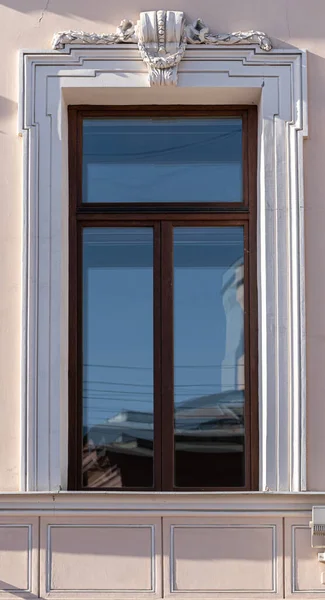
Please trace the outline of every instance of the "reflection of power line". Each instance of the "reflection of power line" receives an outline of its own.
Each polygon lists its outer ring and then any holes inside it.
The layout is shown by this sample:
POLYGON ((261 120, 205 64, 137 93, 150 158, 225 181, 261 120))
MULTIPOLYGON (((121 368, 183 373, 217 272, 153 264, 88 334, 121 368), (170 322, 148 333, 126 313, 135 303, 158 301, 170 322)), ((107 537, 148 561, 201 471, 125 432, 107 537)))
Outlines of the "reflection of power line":
MULTIPOLYGON (((129 153, 125 152, 122 154, 117 153, 111 154, 106 151, 104 155, 107 160, 112 157, 117 158, 141 158, 147 156, 156 156, 165 155, 171 152, 182 150, 188 148, 196 148, 200 145, 205 145, 215 141, 223 140, 241 132, 241 127, 228 132, 218 133, 214 135, 209 138, 205 138, 202 140, 196 140, 189 143, 174 145, 167 148, 161 148, 157 150, 152 149, 148 151, 137 152, 129 153)), ((103 153, 95 152, 89 152, 85 153, 87 157, 94 157, 103 156, 103 153)), ((190 133, 191 137, 196 134, 190 133)), ((202 135, 201 131, 198 135, 202 135)))
POLYGON ((110 385, 118 385, 130 387, 148 387, 153 388, 153 384, 145 384, 131 383, 117 382, 109 381, 89 380, 84 380, 83 383, 86 384, 110 385))
POLYGON ((134 402, 137 404, 141 403, 145 403, 153 405, 153 400, 148 399, 134 398, 124 398, 126 397, 115 399, 114 396, 104 396, 84 395, 82 400, 105 400, 122 402, 123 401, 128 402, 126 403, 134 402))
MULTIPOLYGON (((90 400, 105 401, 119 403, 123 402, 128 403, 133 402, 137 404, 142 403, 148 403, 152 405, 154 401, 153 398, 138 398, 123 396, 116 397, 114 394, 109 394, 97 395, 91 391, 89 395, 83 395, 83 400, 90 400)), ((194 396, 186 394, 175 394, 175 400, 180 399, 184 399, 189 400, 198 398, 198 395, 194 396)), ((210 395, 211 396, 215 395, 212 392, 210 395)), ((202 395, 203 398, 206 394, 202 395)), ((237 389, 233 391, 238 391, 237 389)))
MULTIPOLYGON (((120 365, 98 364, 94 364, 84 363, 83 365, 84 367, 101 368, 112 368, 116 369, 137 370, 146 370, 153 371, 153 367, 130 366, 130 365, 126 366, 120 365)), ((223 364, 207 365, 175 365, 174 367, 175 369, 186 368, 194 369, 199 368, 199 369, 216 368, 233 368, 237 366, 234 362, 233 364, 221 365, 223 364)))
MULTIPOLYGON (((84 388, 84 394, 90 393, 98 395, 104 394, 130 396, 132 397, 139 396, 141 397, 145 395, 148 396, 153 396, 154 390, 152 392, 144 391, 136 391, 120 390, 104 389, 88 388, 84 388)), ((224 388, 226 387, 230 389, 237 389, 231 384, 215 384, 215 385, 208 386, 212 389, 210 391, 206 389, 202 390, 202 392, 205 395, 210 395, 214 393, 216 389, 224 388)), ((176 396, 187 396, 189 393, 194 392, 197 394, 200 393, 200 386, 198 390, 189 390, 183 389, 174 391, 176 396)))
POLYGON ((144 391, 132 391, 122 390, 102 389, 90 388, 86 388, 84 391, 85 393, 90 392, 101 393, 99 394, 107 393, 116 394, 121 395, 119 394, 135 396, 140 395, 140 396, 147 395, 152 396, 153 394, 153 390, 152 392, 144 391))
MULTIPOLYGON (((104 407, 96 406, 94 407, 90 405, 84 405, 83 408, 88 409, 89 409, 92 411, 98 412, 102 412, 106 414, 111 414, 115 415, 119 414, 115 411, 117 410, 108 410, 104 407)), ((145 412, 148 413, 153 413, 153 410, 149 411, 149 410, 145 412)), ((137 411, 136 410, 137 414, 141 415, 141 411, 137 411)))
MULTIPOLYGON (((153 389, 153 384, 144 384, 130 383, 118 382, 108 381, 88 380, 84 380, 83 383, 85 385, 91 384, 102 385, 108 385, 132 387, 148 387, 153 389)), ((221 385, 217 383, 197 383, 193 384, 175 384, 174 387, 177 388, 200 387, 217 387, 221 385)), ((140 393, 139 391, 134 393, 140 393)), ((148 391, 143 393, 149 393, 148 391)))
MULTIPOLYGON (((129 396, 137 398, 139 396, 148 396, 152 397, 154 392, 155 391, 150 392, 144 391, 145 392, 134 391, 120 390, 104 389, 88 388, 84 388, 84 394, 90 393, 94 393, 99 396, 104 394, 129 396)), ((192 392, 200 393, 201 387, 197 390, 186 390, 184 389, 175 391, 175 395, 180 396, 186 396, 192 392)), ((216 389, 221 389, 221 384, 219 385, 211 386, 211 388, 202 390, 203 395, 209 395, 214 393, 216 389)), ((222 387, 227 387, 233 390, 234 386, 231 384, 226 384, 222 387)))
POLYGON ((151 367, 131 366, 116 365, 100 364, 92 364, 84 363, 83 365, 84 367, 103 368, 127 369, 134 370, 148 370, 152 371, 154 369, 151 367))

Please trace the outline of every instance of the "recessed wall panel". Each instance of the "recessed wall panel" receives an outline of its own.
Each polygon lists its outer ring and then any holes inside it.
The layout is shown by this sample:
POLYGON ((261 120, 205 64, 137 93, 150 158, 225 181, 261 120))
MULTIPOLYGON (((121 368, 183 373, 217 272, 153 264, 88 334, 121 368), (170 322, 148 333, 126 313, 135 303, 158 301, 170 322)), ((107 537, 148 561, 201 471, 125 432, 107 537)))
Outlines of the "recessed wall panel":
POLYGON ((157 575, 161 549, 159 520, 148 521, 133 519, 128 520, 111 518, 102 520, 96 519, 62 519, 42 522, 42 538, 44 542, 41 566, 42 592, 45 596, 64 597, 68 598, 75 597, 120 596, 133 594, 138 597, 156 596, 161 585, 157 575))
POLYGON ((37 569, 38 556, 37 552, 38 546, 38 519, 4 517, 0 519, 0 597, 3 598, 16 596, 23 597, 30 597, 38 594, 37 569))
POLYGON ((177 594, 186 597, 247 597, 282 596, 282 542, 281 519, 267 522, 254 519, 189 519, 166 520, 164 528, 164 543, 168 544, 165 549, 165 585, 169 595, 177 594))
POLYGON ((318 598, 325 594, 325 585, 321 583, 321 577, 323 572, 325 572, 325 564, 318 562, 318 553, 320 550, 311 547, 311 530, 309 525, 310 517, 299 518, 295 518, 285 519, 286 561, 286 596, 296 595, 311 598, 318 598))

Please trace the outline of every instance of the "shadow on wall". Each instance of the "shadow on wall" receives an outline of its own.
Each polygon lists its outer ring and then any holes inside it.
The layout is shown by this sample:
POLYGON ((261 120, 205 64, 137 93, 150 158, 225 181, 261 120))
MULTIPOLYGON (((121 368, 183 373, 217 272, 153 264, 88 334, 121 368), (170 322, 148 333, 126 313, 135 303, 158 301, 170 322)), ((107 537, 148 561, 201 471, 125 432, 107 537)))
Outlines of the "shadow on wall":
MULTIPOLYGON (((22 13, 30 13, 39 11, 40 14, 51 13, 57 15, 64 15, 70 18, 80 17, 92 20, 95 22, 102 21, 113 22, 117 25, 122 18, 136 18, 141 10, 157 10, 161 8, 175 10, 175 6, 174 2, 165 3, 158 0, 143 0, 140 5, 135 4, 133 0, 124 0, 120 7, 114 6, 114 8, 105 0, 96 0, 93 2, 80 2, 80 0, 1 0, 0 5, 4 6, 22 13), (118 16, 118 20, 116 22, 116 16, 118 16)), ((186 0, 177 0, 177 4, 176 9, 185 11, 188 7, 186 0)))
MULTIPOLYGON (((14 597, 19 598, 26 600, 26 592, 20 590, 20 589, 6 581, 0 580, 0 590, 8 591, 8 593, 14 597)), ((39 599, 39 596, 30 592, 28 592, 28 598, 32 598, 39 599)))
POLYGON ((18 104, 10 99, 0 95, 0 134, 7 135, 7 132, 2 129, 1 122, 6 123, 12 119, 17 120, 17 110, 18 104))
MULTIPOLYGON (((151 547, 151 520, 148 516, 147 523, 133 517, 128 519, 121 517, 77 518, 71 517, 71 523, 66 519, 57 516, 53 519, 41 518, 41 531, 39 540, 37 532, 33 532, 34 546, 45 551, 50 547, 52 554, 70 557, 84 555, 86 561, 93 557, 121 556, 126 558, 134 556, 147 557, 151 547)), ((174 545, 178 558, 194 562, 228 558, 232 560, 255 563, 268 562, 271 553, 273 534, 278 526, 258 522, 250 523, 245 517, 241 523, 218 522, 216 525, 211 517, 207 522, 203 516, 201 525, 196 519, 194 527, 189 517, 189 525, 179 522, 175 518, 174 545)), ((27 548, 25 535, 9 534, 3 524, 5 533, 0 533, 0 559, 10 553, 19 557, 27 548)), ((0 581, 0 594, 3 589, 15 590, 13 581, 0 581)), ((153 517, 152 522, 156 527, 158 536, 161 520, 153 517)), ((165 554, 169 552, 167 540, 169 536, 169 525, 167 522, 165 554)), ((158 542, 157 547, 158 554, 162 549, 162 542, 158 542)), ((16 528, 21 530, 21 522, 16 528)))
POLYGON ((323 256, 325 249, 325 215, 324 192, 325 187, 324 160, 325 105, 324 101, 325 89, 325 58, 309 51, 307 56, 308 72, 308 89, 309 135, 304 144, 305 233, 306 312, 307 348, 307 465, 308 480, 307 490, 325 490, 325 469, 318 470, 318 458, 325 453, 325 440, 321 426, 325 413, 325 409, 323 401, 325 385, 325 375, 321 358, 324 353, 325 328, 324 313, 318 300, 325 294, 325 270, 324 263, 319 264, 319 269, 315 269, 315 262, 319 256, 323 256))
MULTIPOLYGON (((190 592, 189 598, 197 597, 198 590, 201 597, 226 598, 229 592, 235 597, 269 596, 283 597, 284 582, 290 594, 292 584, 298 592, 313 591, 313 597, 321 591, 320 578, 323 567, 317 561, 317 553, 310 545, 310 530, 307 517, 286 518, 284 523, 283 515, 260 518, 253 509, 250 516, 217 518, 202 516, 202 525, 199 518, 164 517, 163 542, 161 538, 161 518, 157 515, 153 517, 88 517, 77 513, 79 509, 72 501, 72 515, 65 517, 58 514, 41 517, 40 522, 41 535, 39 539, 37 530, 32 533, 32 553, 28 559, 28 544, 21 525, 30 521, 28 515, 19 520, 14 541, 7 530, 5 519, 12 525, 12 517, 2 517, 0 531, 0 557, 1 569, 0 594, 5 593, 5 597, 54 599, 82 597, 87 592, 86 598, 113 598, 142 597, 153 589, 155 598, 161 598, 162 581, 166 589, 183 595, 190 592), (151 524, 156 528, 156 545, 152 545, 151 524), (287 530, 287 541, 283 548, 282 526, 287 530), (21 592, 30 582, 30 593, 21 592)), ((32 528, 37 527, 37 519, 33 516, 32 528)), ((105 507, 105 500, 96 506, 105 507)), ((176 593, 168 593, 169 598, 176 593)))
MULTIPOLYGON (((172 575, 167 563, 163 575, 170 586, 190 592, 199 589, 208 593, 235 589, 239 591, 248 589, 271 591, 276 584, 273 568, 276 560, 275 541, 272 537, 272 526, 260 525, 251 526, 246 519, 244 527, 226 524, 223 528, 182 526, 174 528, 173 537, 169 539, 169 525, 167 521, 166 542, 163 548, 159 532, 160 518, 154 519, 157 530, 156 547, 153 546, 150 526, 124 518, 119 525, 117 516, 107 525, 105 517, 96 520, 97 524, 82 523, 82 517, 76 521, 72 516, 72 524, 57 517, 51 518, 49 530, 47 519, 41 519, 41 544, 34 533, 33 537, 32 575, 28 576, 29 564, 27 546, 23 549, 20 543, 10 544, 7 536, 7 542, 2 548, 0 555, 4 562, 1 566, 0 590, 18 598, 26 596, 21 590, 31 582, 31 591, 27 598, 48 598, 48 592, 54 592, 53 598, 60 598, 60 593, 71 598, 68 590, 75 590, 79 593, 93 591, 96 598, 100 592, 122 592, 125 599, 125 592, 150 592, 151 586, 156 587, 159 598, 163 574, 159 563, 163 556, 173 564, 172 575), (156 553, 157 575, 155 583, 153 558, 156 553)), ((279 561, 283 560, 280 550, 279 561)), ((281 547, 280 537, 277 546, 281 547)))
POLYGON ((14 10, 24 13, 40 12, 40 16, 51 13, 55 15, 64 15, 69 19, 82 18, 89 19, 95 22, 102 21, 115 22, 125 17, 135 19, 140 11, 164 9, 175 10, 183 10, 190 22, 199 17, 219 31, 231 31, 251 29, 263 30, 265 28, 269 34, 278 37, 288 39, 293 35, 305 38, 323 38, 323 20, 320 15, 325 16, 323 0, 311 0, 305 4, 301 2, 297 12, 296 0, 289 0, 285 3, 281 0, 275 0, 271 3, 266 0, 254 1, 231 0, 227 4, 220 0, 216 2, 206 1, 203 5, 194 0, 191 4, 186 0, 182 0, 163 2, 159 0, 142 0, 140 4, 130 0, 123 0, 119 4, 115 4, 113 8, 107 0, 95 0, 91 2, 76 0, 2 0, 0 4, 14 10), (310 13, 317 15, 310 24, 310 13), (305 23, 309 24, 308 31, 305 23))
POLYGON ((0 119, 5 118, 9 118, 13 116, 16 116, 17 112, 17 102, 15 102, 3 96, 0 96, 0 119))

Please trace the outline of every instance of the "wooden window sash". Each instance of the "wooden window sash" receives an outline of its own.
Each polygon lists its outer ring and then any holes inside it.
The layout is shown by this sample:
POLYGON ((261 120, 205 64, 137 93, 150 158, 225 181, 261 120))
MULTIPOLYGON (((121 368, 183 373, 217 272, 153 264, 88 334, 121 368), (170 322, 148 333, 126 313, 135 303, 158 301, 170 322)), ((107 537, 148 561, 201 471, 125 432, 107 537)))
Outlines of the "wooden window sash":
POLYGON ((258 489, 258 406, 257 383, 257 321, 256 258, 256 171, 257 123, 255 107, 234 108, 196 107, 103 107, 97 108, 69 107, 69 174, 70 196, 69 227, 69 460, 68 489, 96 490, 82 486, 82 321, 81 312, 82 304, 81 231, 83 227, 114 227, 151 226, 154 231, 154 488, 97 488, 125 491, 241 491, 258 489), (244 226, 244 284, 245 390, 245 487, 174 488, 174 423, 173 374, 173 228, 182 226, 244 226), (146 204, 82 204, 82 120, 86 117, 102 118, 115 116, 121 118, 127 109, 127 116, 241 116, 243 120, 243 171, 244 203, 236 203, 146 204))

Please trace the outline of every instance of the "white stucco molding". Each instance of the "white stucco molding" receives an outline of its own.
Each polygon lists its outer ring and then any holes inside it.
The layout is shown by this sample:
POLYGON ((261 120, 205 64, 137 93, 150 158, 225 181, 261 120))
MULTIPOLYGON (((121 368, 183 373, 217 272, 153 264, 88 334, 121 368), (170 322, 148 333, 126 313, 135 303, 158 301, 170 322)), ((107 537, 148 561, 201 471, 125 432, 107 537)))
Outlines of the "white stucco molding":
POLYGON ((107 33, 101 34, 78 31, 66 31, 55 34, 52 41, 53 48, 57 50, 63 49, 68 44, 91 44, 106 45, 121 43, 137 43, 140 54, 148 68, 150 85, 177 85, 177 75, 178 65, 184 55, 186 44, 232 45, 242 43, 258 44, 263 51, 270 51, 272 47, 271 41, 264 32, 249 30, 251 31, 217 34, 211 34, 208 27, 199 18, 192 24, 186 25, 184 13, 180 11, 159 10, 141 12, 140 17, 135 26, 131 20, 123 19, 115 33, 107 33))
POLYGON ((253 46, 188 46, 179 67, 177 87, 149 87, 146 68, 135 45, 126 45, 69 47, 63 52, 21 52, 21 89, 19 127, 24 141, 24 161, 23 326, 22 345, 21 424, 22 490, 55 490, 66 487, 67 463, 68 379, 68 336, 67 332, 68 298, 68 237, 67 104, 183 104, 257 103, 259 112, 258 171, 258 255, 260 490, 304 491, 306 483, 305 395, 304 222, 303 181, 303 138, 307 135, 306 70, 305 53, 298 50, 276 50, 266 53, 253 46))

